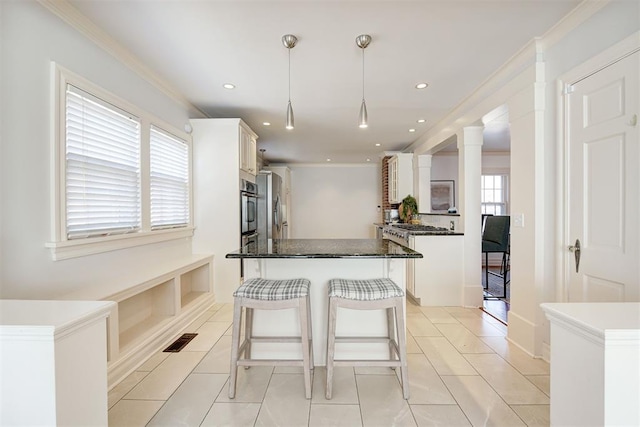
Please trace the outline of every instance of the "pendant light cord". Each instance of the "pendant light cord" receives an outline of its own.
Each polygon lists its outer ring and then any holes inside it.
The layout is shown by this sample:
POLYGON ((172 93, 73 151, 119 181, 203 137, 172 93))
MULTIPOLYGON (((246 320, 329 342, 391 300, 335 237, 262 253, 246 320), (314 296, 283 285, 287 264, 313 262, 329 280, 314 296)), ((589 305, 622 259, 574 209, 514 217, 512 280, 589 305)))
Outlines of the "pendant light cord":
POLYGON ((291 48, 288 48, 288 71, 289 79, 288 77, 289 82, 288 87, 288 97, 289 97, 288 101, 290 102, 290 98, 291 88, 290 90, 291 84, 290 86, 291 80, 291 73, 290 58, 291 48))
POLYGON ((364 53, 365 49, 363 48, 361 48, 362 52, 362 98, 364 102, 365 96, 364 97, 365 89, 365 69, 364 71, 365 63, 364 59, 365 51, 364 53))

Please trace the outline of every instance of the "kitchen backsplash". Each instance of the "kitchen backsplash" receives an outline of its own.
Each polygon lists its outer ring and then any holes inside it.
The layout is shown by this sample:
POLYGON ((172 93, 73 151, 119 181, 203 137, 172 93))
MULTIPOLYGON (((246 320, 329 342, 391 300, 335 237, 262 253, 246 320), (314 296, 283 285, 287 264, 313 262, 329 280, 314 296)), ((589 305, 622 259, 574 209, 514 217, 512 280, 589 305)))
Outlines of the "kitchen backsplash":
POLYGON ((460 214, 420 214, 421 218, 421 224, 445 228, 449 230, 456 231, 460 231, 460 214))

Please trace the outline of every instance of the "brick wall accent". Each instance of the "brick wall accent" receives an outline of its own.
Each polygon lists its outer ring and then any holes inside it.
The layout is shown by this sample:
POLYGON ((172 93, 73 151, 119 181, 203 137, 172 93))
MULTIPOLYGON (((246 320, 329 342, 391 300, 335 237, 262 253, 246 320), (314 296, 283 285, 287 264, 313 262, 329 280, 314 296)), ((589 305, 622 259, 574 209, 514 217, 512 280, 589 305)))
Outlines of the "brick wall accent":
POLYGON ((382 198, 381 205, 382 209, 381 216, 381 221, 385 220, 384 219, 384 210, 391 209, 397 209, 400 204, 393 204, 389 203, 388 194, 388 162, 391 156, 387 156, 382 159, 381 165, 382 169, 381 171, 382 181, 382 198))

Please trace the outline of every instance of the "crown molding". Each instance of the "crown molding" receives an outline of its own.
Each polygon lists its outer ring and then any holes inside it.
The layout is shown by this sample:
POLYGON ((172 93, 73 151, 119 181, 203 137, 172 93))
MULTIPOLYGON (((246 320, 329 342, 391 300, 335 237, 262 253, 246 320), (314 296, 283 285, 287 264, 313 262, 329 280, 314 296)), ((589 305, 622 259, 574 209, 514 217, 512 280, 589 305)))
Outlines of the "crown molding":
POLYGON ((542 52, 544 52, 564 38, 569 33, 574 30, 605 6, 609 4, 612 0, 585 0, 559 21, 540 38, 542 52))
POLYGON ((204 117, 209 117, 206 113, 194 105, 170 84, 158 75, 127 49, 75 8, 66 0, 37 0, 39 4, 71 26, 93 42, 102 49, 120 61, 145 80, 151 84, 171 99, 192 111, 196 111, 204 117))
POLYGON ((499 68, 480 84, 474 91, 457 105, 442 119, 436 123, 422 136, 404 147, 403 151, 410 151, 423 152, 431 139, 444 135, 451 123, 455 123, 468 111, 480 102, 488 97, 520 73, 528 66, 534 65, 538 61, 542 61, 545 51, 555 44, 605 6, 612 0, 584 0, 550 29, 541 36, 533 38, 511 57, 499 68))

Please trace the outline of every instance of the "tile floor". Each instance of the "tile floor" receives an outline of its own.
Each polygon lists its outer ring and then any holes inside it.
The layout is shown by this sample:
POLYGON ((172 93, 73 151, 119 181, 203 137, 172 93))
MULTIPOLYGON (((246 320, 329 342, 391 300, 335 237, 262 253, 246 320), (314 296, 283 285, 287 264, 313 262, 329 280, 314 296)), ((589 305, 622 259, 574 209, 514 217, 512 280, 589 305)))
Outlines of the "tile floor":
POLYGON ((420 307, 408 304, 408 355, 411 399, 403 401, 399 379, 390 368, 335 368, 333 400, 324 400, 325 372, 323 366, 315 369, 312 400, 304 399, 301 368, 254 367, 248 370, 239 369, 237 398, 231 401, 227 396, 232 304, 216 304, 183 332, 197 332, 198 336, 179 353, 158 353, 109 392, 109 426, 179 425, 200 426, 453 426, 483 425, 502 426, 549 426, 549 365, 541 360, 533 359, 505 339, 506 326, 480 310, 455 307, 420 307))

